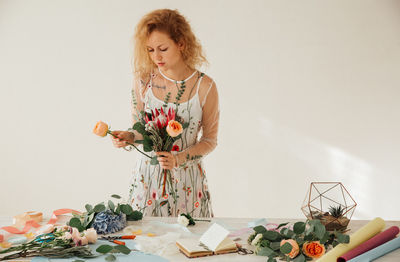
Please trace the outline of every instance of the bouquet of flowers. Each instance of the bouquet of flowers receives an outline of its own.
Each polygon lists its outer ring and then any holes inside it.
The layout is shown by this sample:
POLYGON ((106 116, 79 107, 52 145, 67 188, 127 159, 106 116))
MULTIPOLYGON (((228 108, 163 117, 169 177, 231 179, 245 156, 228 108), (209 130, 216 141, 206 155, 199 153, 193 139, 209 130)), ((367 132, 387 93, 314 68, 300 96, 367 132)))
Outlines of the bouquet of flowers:
MULTIPOLYGON (((145 152, 155 151, 156 152, 170 152, 173 150, 180 150, 173 147, 174 142, 180 139, 184 128, 187 128, 188 123, 184 124, 182 119, 178 116, 173 108, 169 108, 167 114, 162 107, 159 109, 154 109, 154 111, 148 112, 141 111, 139 121, 134 124, 133 129, 135 130, 143 136, 143 140, 136 140, 135 143, 143 144, 143 148, 145 152)), ((163 169, 163 180, 162 185, 163 187, 162 196, 165 196, 165 187, 168 179, 170 187, 172 186, 170 170, 163 169)), ((158 164, 157 156, 151 157, 151 164, 158 164)))
POLYGON ((327 231, 324 225, 323 226, 319 220, 308 220, 305 222, 296 222, 292 228, 287 226, 289 223, 284 223, 273 229, 268 230, 263 226, 258 226, 254 228, 254 232, 248 239, 249 244, 256 246, 256 254, 262 256, 268 256, 268 261, 275 262, 277 258, 287 261, 303 262, 309 260, 321 257, 330 246, 335 246, 340 243, 349 243, 349 236, 336 231, 332 232, 327 231))
MULTIPOLYGON (((91 248, 89 248, 87 244, 96 243, 97 239, 97 233, 92 227, 79 233, 78 229, 68 226, 64 226, 54 227, 54 225, 49 225, 41 232, 37 231, 38 235, 34 239, 29 242, 10 247, 0 251, 0 261, 25 257, 42 256, 52 258, 66 258, 70 257, 91 258, 99 256, 93 253, 91 248)), ((127 247, 120 245, 116 246, 102 245, 95 250, 101 254, 114 253, 121 253, 128 254, 132 251, 127 247)), ((116 256, 110 254, 111 259, 116 256)))
MULTIPOLYGON (((94 206, 87 204, 85 206, 86 212, 79 214, 73 214, 74 217, 69 220, 69 226, 76 228, 81 232, 89 228, 94 228, 98 234, 107 234, 116 232, 122 230, 126 225, 126 221, 134 221, 141 220, 143 215, 140 211, 134 210, 132 208, 129 204, 119 203, 116 205, 112 200, 108 200, 108 204, 106 205, 102 202, 94 206)), ((119 195, 114 194, 110 197, 117 199, 122 199, 119 195)))
MULTIPOLYGON (((138 120, 133 126, 133 130, 135 130, 143 136, 143 140, 135 140, 135 143, 143 145, 143 149, 145 152, 141 151, 138 147, 133 144, 128 144, 150 159, 150 164, 155 165, 159 163, 156 156, 152 157, 145 153, 153 151, 158 152, 164 152, 179 151, 178 147, 173 145, 175 141, 181 138, 182 131, 189 126, 189 123, 183 123, 183 119, 176 115, 174 108, 169 108, 167 114, 162 107, 159 109, 155 109, 149 112, 141 111, 138 120)), ((104 137, 108 134, 115 136, 106 123, 100 121, 97 122, 93 132, 97 135, 104 137)), ((163 186, 162 196, 165 196, 165 189, 167 181, 172 188, 173 185, 171 179, 171 174, 170 170, 163 170, 163 175, 162 188, 163 186)), ((171 190, 172 194, 174 194, 175 190, 171 190)), ((161 185, 161 181, 159 181, 159 185, 161 185)))

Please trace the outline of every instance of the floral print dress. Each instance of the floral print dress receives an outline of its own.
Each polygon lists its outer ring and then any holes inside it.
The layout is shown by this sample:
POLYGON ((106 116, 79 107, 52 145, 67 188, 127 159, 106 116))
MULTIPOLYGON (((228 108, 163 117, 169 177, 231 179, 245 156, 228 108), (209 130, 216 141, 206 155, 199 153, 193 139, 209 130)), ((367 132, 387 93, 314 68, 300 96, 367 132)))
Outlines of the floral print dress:
MULTIPOLYGON (((130 182, 129 199, 133 209, 143 212, 143 216, 177 216, 182 213, 188 213, 194 217, 213 217, 210 195, 207 184, 207 180, 202 161, 202 155, 197 158, 193 152, 187 155, 187 159, 177 167, 171 170, 171 178, 166 185, 166 194, 162 195, 162 191, 163 171, 159 164, 155 165, 150 165, 150 159, 140 154, 137 154, 139 158, 133 171, 133 175, 130 182)), ((196 94, 187 101, 177 105, 173 103, 166 103, 158 98, 154 95, 151 80, 142 98, 145 111, 163 108, 166 113, 171 106, 176 112, 176 114, 182 118, 184 123, 189 123, 188 128, 184 129, 181 138, 174 143, 174 148, 179 148, 179 152, 171 152, 174 154, 178 154, 192 147, 199 142, 199 135, 202 131, 203 110, 204 106, 201 102, 199 91, 200 84, 204 74, 201 73, 197 88, 196 94)), ((149 152, 149 156, 155 156, 154 152, 149 152)))

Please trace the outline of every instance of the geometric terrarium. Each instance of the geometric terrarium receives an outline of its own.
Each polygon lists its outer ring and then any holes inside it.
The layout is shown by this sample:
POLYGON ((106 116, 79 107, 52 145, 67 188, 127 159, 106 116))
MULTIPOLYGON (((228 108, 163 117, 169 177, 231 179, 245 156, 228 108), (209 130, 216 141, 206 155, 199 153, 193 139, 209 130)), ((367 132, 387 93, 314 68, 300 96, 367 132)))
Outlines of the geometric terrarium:
POLYGON ((302 211, 308 219, 319 219, 328 231, 338 230, 339 231, 344 231, 347 227, 354 212, 356 205, 356 203, 347 190, 340 182, 312 182, 307 193, 301 209, 302 211))

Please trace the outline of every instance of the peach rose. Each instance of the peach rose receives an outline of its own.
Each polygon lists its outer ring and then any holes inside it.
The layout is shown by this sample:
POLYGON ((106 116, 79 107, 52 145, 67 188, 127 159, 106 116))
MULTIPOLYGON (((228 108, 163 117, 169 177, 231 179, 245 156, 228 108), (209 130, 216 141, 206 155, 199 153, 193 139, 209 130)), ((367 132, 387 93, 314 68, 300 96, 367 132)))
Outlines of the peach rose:
POLYGON ((81 237, 81 245, 83 246, 88 245, 89 241, 88 243, 88 240, 86 236, 82 236, 84 237, 81 237))
POLYGON ((90 228, 84 231, 85 235, 85 236, 87 239, 89 243, 96 243, 97 239, 97 233, 95 229, 94 228, 90 228))
POLYGON ((167 133, 172 137, 175 137, 181 134, 183 131, 182 125, 178 122, 174 120, 170 120, 166 129, 167 133))
POLYGON ((313 241, 311 242, 307 242, 303 244, 303 248, 302 249, 304 254, 309 257, 312 258, 318 258, 325 254, 325 246, 318 241, 313 241))
POLYGON ((289 239, 285 240, 285 239, 280 242, 280 246, 282 246, 286 243, 287 243, 291 244, 292 248, 290 252, 290 253, 286 254, 291 258, 295 258, 299 253, 299 247, 298 243, 294 240, 293 239, 289 239))
POLYGON ((101 121, 98 121, 95 126, 93 130, 93 133, 99 136, 103 137, 107 135, 108 129, 108 125, 105 123, 101 121))

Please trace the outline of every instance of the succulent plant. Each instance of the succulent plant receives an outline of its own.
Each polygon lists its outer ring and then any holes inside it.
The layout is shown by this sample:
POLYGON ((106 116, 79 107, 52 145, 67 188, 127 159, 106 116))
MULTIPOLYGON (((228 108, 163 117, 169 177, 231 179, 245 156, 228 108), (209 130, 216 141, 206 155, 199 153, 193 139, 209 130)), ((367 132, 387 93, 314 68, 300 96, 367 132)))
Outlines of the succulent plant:
POLYGON ((342 216, 345 209, 340 205, 338 206, 330 206, 329 208, 329 212, 333 217, 338 218, 342 216))

